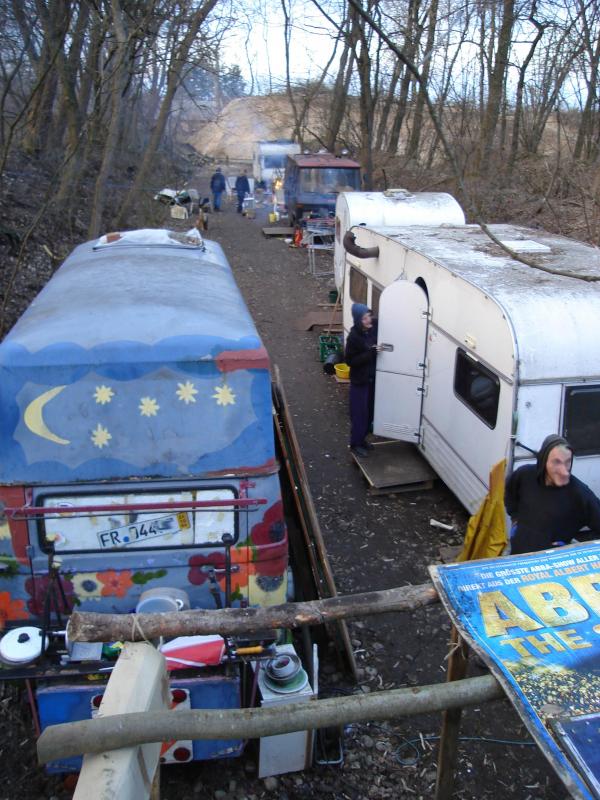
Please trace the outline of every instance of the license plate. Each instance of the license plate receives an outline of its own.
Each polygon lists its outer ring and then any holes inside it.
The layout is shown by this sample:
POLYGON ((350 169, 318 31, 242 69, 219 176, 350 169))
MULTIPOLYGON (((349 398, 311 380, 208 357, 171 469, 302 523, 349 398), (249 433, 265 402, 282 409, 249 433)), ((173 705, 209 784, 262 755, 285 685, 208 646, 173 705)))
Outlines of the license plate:
POLYGON ((100 547, 104 549, 117 548, 122 548, 152 540, 162 536, 179 533, 190 528, 190 521, 187 513, 181 512, 179 513, 137 523, 123 526, 104 531, 97 534, 100 547))

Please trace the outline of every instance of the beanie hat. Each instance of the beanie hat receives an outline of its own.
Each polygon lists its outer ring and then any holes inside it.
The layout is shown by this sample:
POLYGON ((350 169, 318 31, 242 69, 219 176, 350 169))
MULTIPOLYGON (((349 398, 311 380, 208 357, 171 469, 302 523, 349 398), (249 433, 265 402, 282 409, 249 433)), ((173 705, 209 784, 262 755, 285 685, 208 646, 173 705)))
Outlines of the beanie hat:
POLYGON ((546 467, 548 456, 551 450, 558 446, 564 447, 573 453, 573 448, 565 438, 555 434, 551 434, 544 439, 537 455, 537 468, 536 475, 539 482, 544 483, 545 479, 546 467))
POLYGON ((360 325, 362 318, 365 314, 371 312, 367 305, 360 303, 354 303, 351 308, 352 317, 355 325, 360 325))

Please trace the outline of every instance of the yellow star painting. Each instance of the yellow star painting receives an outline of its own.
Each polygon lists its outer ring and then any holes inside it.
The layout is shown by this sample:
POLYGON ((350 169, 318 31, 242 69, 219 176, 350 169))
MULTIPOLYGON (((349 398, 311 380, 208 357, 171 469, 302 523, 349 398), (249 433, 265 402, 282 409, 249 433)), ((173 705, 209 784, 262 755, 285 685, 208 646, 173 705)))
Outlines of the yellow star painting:
POLYGON ((157 403, 156 399, 149 397, 142 397, 139 405, 140 415, 148 417, 155 416, 160 408, 159 404, 157 403))
POLYGON ((94 398, 97 404, 104 405, 110 403, 114 395, 114 391, 109 387, 105 385, 97 386, 94 394, 94 398))
POLYGON ((106 428, 99 424, 98 424, 93 432, 92 431, 91 439, 94 445, 100 449, 107 445, 110 440, 112 436, 106 428))
POLYGON ((227 384, 224 385, 215 387, 215 394, 213 394, 211 398, 215 399, 218 406, 235 405, 235 395, 227 384))
POLYGON ((195 395, 198 394, 198 390, 196 389, 191 381, 187 381, 184 383, 177 383, 178 387, 176 394, 180 401, 184 402, 187 405, 191 403, 195 403, 196 399, 195 395))

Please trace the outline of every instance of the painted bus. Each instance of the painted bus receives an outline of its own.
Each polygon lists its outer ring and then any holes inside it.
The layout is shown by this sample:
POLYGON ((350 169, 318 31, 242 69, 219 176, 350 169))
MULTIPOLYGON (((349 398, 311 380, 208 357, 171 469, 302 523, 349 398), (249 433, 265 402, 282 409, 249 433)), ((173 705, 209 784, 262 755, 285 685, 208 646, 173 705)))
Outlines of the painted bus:
MULTIPOLYGON (((275 450, 269 359, 220 246, 194 235, 161 230, 140 230, 107 235, 76 247, 0 345, 0 674, 0 678, 34 678, 35 709, 41 727, 92 716, 120 644, 70 645, 64 635, 65 621, 73 609, 114 613, 141 611, 274 605, 287 600, 288 542, 275 450)), ((219 658, 207 670, 172 673, 173 703, 187 708, 236 708, 241 704, 240 668, 219 658)), ((162 763, 235 756, 243 750, 243 741, 174 742, 163 745, 162 763)), ((79 757, 51 763, 54 772, 79 770, 79 757)))

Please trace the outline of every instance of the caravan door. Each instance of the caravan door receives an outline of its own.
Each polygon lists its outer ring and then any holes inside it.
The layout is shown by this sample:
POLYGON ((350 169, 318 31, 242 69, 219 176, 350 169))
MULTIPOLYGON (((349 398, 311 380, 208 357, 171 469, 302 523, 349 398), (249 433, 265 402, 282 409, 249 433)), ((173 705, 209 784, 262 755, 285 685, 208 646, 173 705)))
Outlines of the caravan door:
POLYGON ((382 291, 379 306, 378 329, 378 344, 383 345, 384 350, 378 354, 375 391, 374 433, 389 438, 416 443, 420 442, 420 436, 428 320, 428 297, 418 284, 403 280, 397 280, 382 291))

